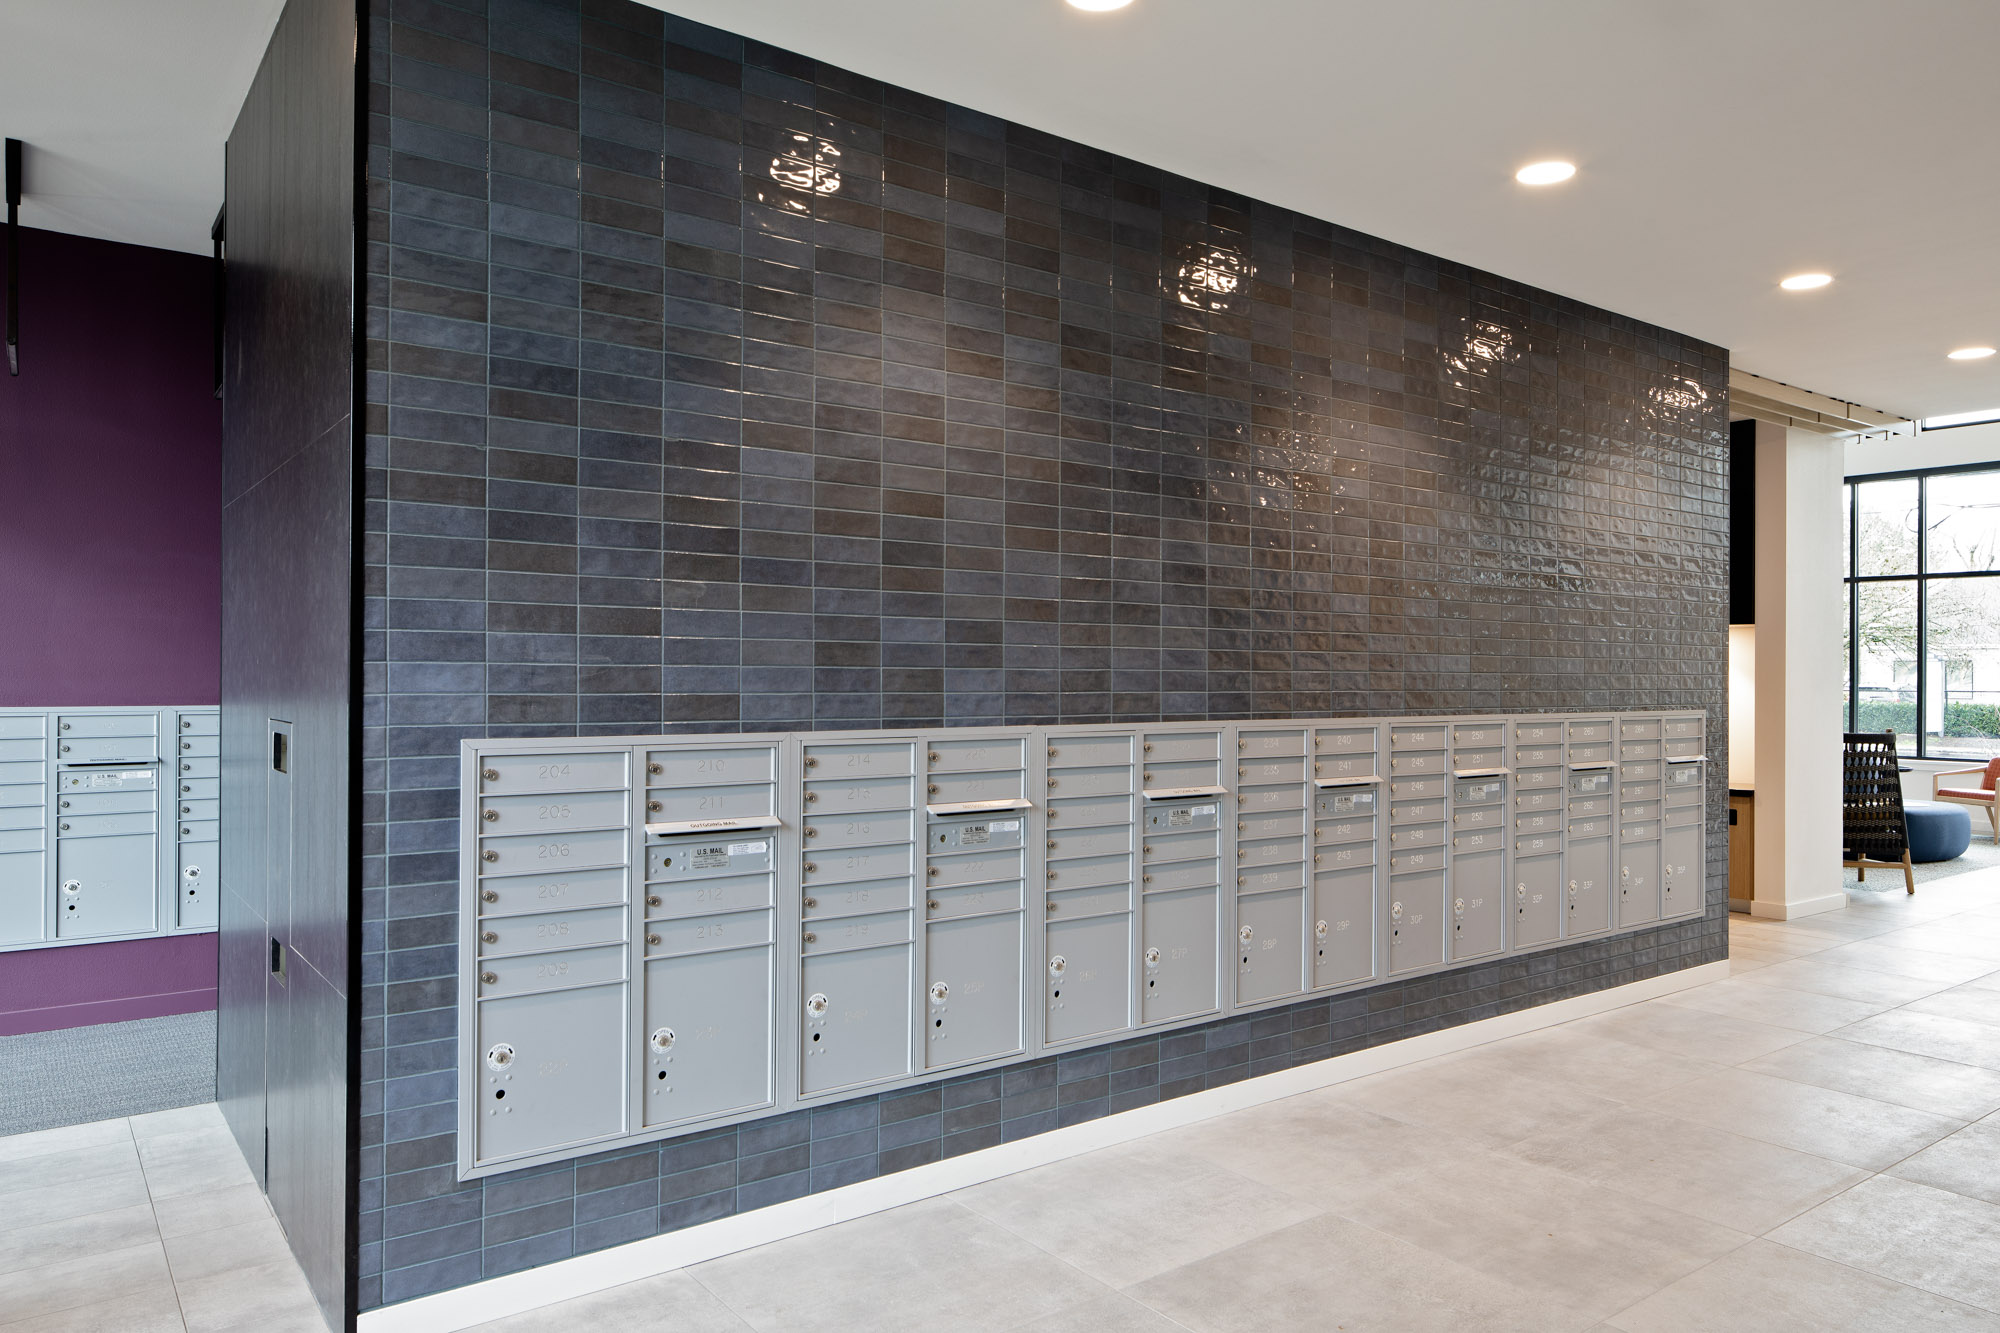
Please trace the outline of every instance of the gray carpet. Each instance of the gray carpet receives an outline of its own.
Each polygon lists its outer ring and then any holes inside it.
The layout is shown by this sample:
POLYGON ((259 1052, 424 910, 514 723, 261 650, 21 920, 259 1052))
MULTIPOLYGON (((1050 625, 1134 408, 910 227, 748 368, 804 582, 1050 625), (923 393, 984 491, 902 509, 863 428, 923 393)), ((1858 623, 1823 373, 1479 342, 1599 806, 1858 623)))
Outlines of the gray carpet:
POLYGON ((216 1015, 207 1012, 75 1028, 63 1031, 0 1037, 0 1136, 145 1113, 215 1100, 216 1015))
MULTIPOLYGON (((1975 821, 1974 836, 1966 853, 1951 861, 1915 865, 1914 878, 1918 885, 1963 874, 2000 867, 2000 848, 1995 848, 1982 817, 1975 821)), ((1849 888, 1864 892, 1905 891, 1905 881, 1900 869, 1883 870, 1870 867, 1866 882, 1857 882, 1857 872, 1851 868, 1844 871, 1844 883, 1849 888)))

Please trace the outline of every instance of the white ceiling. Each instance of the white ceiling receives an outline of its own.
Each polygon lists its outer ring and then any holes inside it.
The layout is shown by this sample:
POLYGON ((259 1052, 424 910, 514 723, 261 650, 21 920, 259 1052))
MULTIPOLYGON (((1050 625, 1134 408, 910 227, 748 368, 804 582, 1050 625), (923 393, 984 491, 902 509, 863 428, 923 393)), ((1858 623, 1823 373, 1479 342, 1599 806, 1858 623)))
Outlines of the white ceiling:
MULTIPOLYGON (((1086 15, 1057 0, 667 0, 661 8, 1717 342, 1755 373, 1904 415, 1939 414, 2000 404, 2000 359, 1954 364, 1943 353, 1965 343, 2000 344, 2000 83, 1990 67, 2000 43, 2000 3, 1983 0, 1537 0, 1140 0, 1119 14, 1086 15), (1580 164, 1573 182, 1533 192, 1510 179, 1518 164, 1558 155, 1580 164), (1780 293, 1777 278, 1815 268, 1838 279, 1817 293, 1780 293)), ((0 131, 29 143, 27 225, 200 252, 221 196, 222 145, 274 22, 281 0, 0 0, 0 131)))
POLYGON ((223 196, 223 146, 282 8, 282 0, 0 0, 0 133, 25 143, 21 220, 24 226, 204 254, 211 250, 210 229, 223 196))

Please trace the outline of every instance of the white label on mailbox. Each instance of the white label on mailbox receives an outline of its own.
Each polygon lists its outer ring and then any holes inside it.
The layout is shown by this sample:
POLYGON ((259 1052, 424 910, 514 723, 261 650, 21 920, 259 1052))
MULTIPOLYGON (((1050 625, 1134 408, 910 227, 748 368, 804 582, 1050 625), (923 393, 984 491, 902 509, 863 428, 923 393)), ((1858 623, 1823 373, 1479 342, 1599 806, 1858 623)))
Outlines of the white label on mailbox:
POLYGON ((739 855, 761 855, 768 852, 770 843, 761 841, 759 842, 729 844, 728 849, 728 855, 732 857, 739 855))
POLYGON ((1021 828, 1021 821, 1017 820, 995 822, 990 825, 991 829, 996 832, 1019 832, 1021 828))
POLYGON ((1191 813, 1195 815, 1215 815, 1217 807, 1210 805, 1207 806, 1199 806, 1191 808, 1191 813))

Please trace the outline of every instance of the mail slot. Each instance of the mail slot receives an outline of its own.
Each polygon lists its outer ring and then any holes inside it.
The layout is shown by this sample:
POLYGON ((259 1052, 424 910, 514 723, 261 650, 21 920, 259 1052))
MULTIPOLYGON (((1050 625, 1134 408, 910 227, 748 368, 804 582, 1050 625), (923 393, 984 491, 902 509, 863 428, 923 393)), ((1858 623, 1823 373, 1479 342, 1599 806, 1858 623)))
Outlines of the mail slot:
POLYGON ((1523 768, 1516 776, 1516 786, 1520 789, 1533 789, 1554 788, 1562 786, 1562 768, 1523 768))
POLYGON ((1621 719, 1619 735, 1621 741, 1648 740, 1657 740, 1662 738, 1662 723, 1656 719, 1621 719))
POLYGON ((1541 813, 1537 814, 1517 816, 1515 823, 1516 831, 1522 833, 1552 833, 1559 830, 1561 823, 1560 815, 1552 813, 1541 813))
POLYGON ((1145 828, 1149 834, 1155 831, 1166 832, 1213 829, 1219 826, 1218 806, 1212 799, 1200 803, 1148 804, 1145 813, 1145 828))
POLYGON ((1641 801, 1621 804, 1621 821, 1628 824, 1636 820, 1657 820, 1660 816, 1663 807, 1659 801, 1641 801))
POLYGON ((1459 724, 1452 727, 1453 746, 1458 747, 1470 747, 1474 746, 1495 747, 1503 745, 1505 740, 1504 726, 1487 724, 1473 725, 1459 724))
POLYGON ((1237 826, 1239 840, 1283 836, 1303 837, 1306 831, 1307 819, 1305 811, 1299 810, 1250 815, 1240 811, 1237 826))
POLYGON ((935 820, 928 825, 929 849, 933 855, 966 851, 995 851, 1007 848, 1018 848, 1024 845, 1024 818, 1020 813, 1007 816, 969 819, 935 820))
POLYGON ((1130 911, 1131 906, 1131 886, 1127 883, 1047 893, 1045 914, 1052 920, 1064 920, 1130 911))
POLYGON ((774 901, 775 877, 769 874, 728 875, 651 884, 646 889, 646 914, 649 918, 712 914, 721 911, 769 907, 774 901))
POLYGON ((176 753, 184 757, 215 757, 219 755, 219 738, 212 736, 203 736, 183 735, 172 747, 176 753))
POLYGON ((1303 756, 1306 751, 1306 738, 1303 730, 1278 730, 1274 731, 1242 731, 1238 733, 1237 749, 1240 757, 1251 758, 1266 756, 1303 756))
POLYGON ((495 957, 624 941, 627 915, 622 906, 584 910, 497 918, 481 923, 478 934, 478 953, 483 957, 495 957))
POLYGON ((905 909, 913 905, 915 893, 911 876, 903 876, 845 883, 813 888, 802 895, 802 911, 807 918, 847 915, 891 909, 905 909))
POLYGON ((1329 846, 1358 841, 1372 842, 1376 835, 1376 823, 1372 818, 1347 821, 1329 822, 1318 825, 1315 830, 1315 841, 1329 846))
POLYGON ((999 880, 1020 880, 1025 872, 1023 851, 1016 848, 979 854, 941 855, 930 858, 926 882, 928 888, 989 882, 999 880))
POLYGON ((485 755, 481 761, 480 792, 488 794, 519 792, 553 793, 625 787, 628 780, 628 753, 622 751, 602 753, 571 753, 535 755, 485 755))
POLYGON ((808 955, 872 948, 887 944, 908 943, 911 939, 911 915, 905 911, 892 911, 810 922, 801 937, 801 951, 808 955))
POLYGON ((1059 765, 1065 769, 1086 766, 1129 765, 1133 755, 1133 738, 1129 735, 1090 735, 1086 736, 1065 736, 1050 741, 1048 752, 1049 767, 1053 772, 1059 765))
POLYGON ((1377 808, 1377 792, 1372 789, 1330 789, 1317 792, 1315 800, 1315 814, 1321 817, 1371 816, 1377 808))
POLYGON ((1050 861, 1047 866, 1047 886, 1054 890, 1106 884, 1125 884, 1131 881, 1131 857, 1127 855, 1067 858, 1059 861, 1050 861))
MULTIPOLYGON (((158 804, 157 792, 150 787, 125 791, 77 792, 64 791, 57 798, 58 816, 152 812, 158 804)), ((31 787, 0 789, 0 791, 26 791, 34 793, 33 804, 36 816, 40 816, 42 804, 40 793, 44 790, 39 784, 31 787)), ((195 803, 183 803, 183 817, 195 817, 195 803)), ((202 802, 203 807, 217 806, 220 802, 202 802)), ((23 804, 15 801, 0 801, 0 804, 23 804)), ((204 817, 215 818, 212 812, 204 817)))
POLYGON ((907 742, 810 742, 803 747, 805 774, 808 779, 875 777, 895 775, 907 776, 915 772, 913 746, 907 742))
POLYGON ((624 829, 568 834, 482 837, 479 841, 482 870, 487 873, 527 873, 551 867, 586 867, 624 864, 627 853, 627 836, 624 829))
MULTIPOLYGON (((213 778, 205 779, 186 779, 173 784, 181 795, 203 799, 219 799, 219 779, 213 778)), ((152 777, 151 770, 146 770, 146 777, 152 777)), ((72 774, 64 776, 78 776, 72 774)))
POLYGON ((1604 796, 1610 793, 1612 782, 1612 774, 1608 769, 1573 773, 1569 783, 1569 792, 1575 796, 1604 796))
MULTIPOLYGON (((653 825, 696 825, 730 820, 767 819, 774 815, 774 788, 769 784, 676 788, 648 788, 646 803, 646 823, 653 825)), ((906 780, 902 785, 907 796, 906 780)))
MULTIPOLYGON (((650 921, 646 925, 645 947, 648 955, 671 954, 726 947, 736 948, 772 943, 772 913, 761 909, 733 913, 650 921)), ((842 923, 816 924, 813 929, 821 931, 838 930, 842 923)), ((905 913, 893 913, 896 917, 908 920, 905 913)))
POLYGON ((1132 771, 1127 765, 1091 768, 1065 768, 1059 771, 1052 770, 1046 780, 1051 807, 1059 808, 1057 798, 1064 798, 1129 793, 1133 790, 1132 771))
POLYGON ((1213 860, 1197 860, 1146 866, 1141 875, 1141 886, 1144 891, 1153 892, 1200 887, 1215 887, 1219 881, 1218 863, 1213 860))
POLYGON ((1270 786, 1242 788, 1237 792, 1237 806, 1239 813, 1258 813, 1280 810, 1303 810, 1306 801, 1305 788, 1297 784, 1286 786, 1270 786))
MULTIPOLYGON (((1219 835, 1215 830, 1170 833, 1149 831, 1142 848, 1148 864, 1204 858, 1213 859, 1219 854, 1219 835)), ((1239 841, 1239 848, 1245 845, 1239 841)))
POLYGON ((1330 845, 1315 853, 1314 864, 1327 869, 1369 866, 1376 864, 1376 845, 1372 840, 1341 845, 1330 845))
POLYGON ((1444 751, 1400 753, 1390 759, 1390 771, 1397 776, 1406 776, 1448 772, 1451 767, 1444 751))
POLYGON ((1389 784, 1391 797, 1398 800, 1411 799, 1443 798, 1449 790, 1449 778, 1442 776, 1422 778, 1409 778, 1393 781, 1389 784))
POLYGON ((1446 727, 1441 726, 1413 727, 1391 726, 1391 748, 1395 750, 1443 750, 1446 745, 1446 727))
POLYGON ((926 900, 927 919, 940 920, 1004 911, 1019 911, 1022 907, 1022 886, 1019 880, 1006 883, 980 883, 954 887, 933 887, 928 890, 926 900))
MULTIPOLYGON (((810 780, 804 786, 805 815, 821 818, 846 814, 904 810, 914 805, 911 779, 905 777, 886 776, 839 780, 810 780)), ((755 811, 746 808, 743 813, 762 813, 761 807, 755 811)), ((758 793, 768 793, 769 788, 755 788, 758 793)), ((738 813, 733 808, 724 813, 738 813)))
POLYGON ((932 737, 928 740, 926 752, 927 769, 933 774, 982 772, 1001 770, 1019 770, 1025 767, 1025 738, 1018 736, 932 737))
POLYGON ((1317 752, 1330 755, 1372 752, 1377 749, 1377 733, 1373 727, 1356 728, 1321 728, 1314 732, 1314 747, 1317 752))
POLYGON ((1572 763, 1610 763, 1612 756, 1612 746, 1607 742, 1602 743, 1572 744, 1569 748, 1569 758, 1572 763))
POLYGON ((1514 752, 1514 760, 1516 765, 1524 769, 1538 765, 1560 765, 1564 760, 1564 753, 1562 747, 1558 746, 1517 746, 1514 752))
POLYGON ((1305 759, 1300 756, 1243 761, 1237 765, 1237 776, 1239 781, 1247 784, 1294 783, 1302 782, 1305 777, 1305 759))
POLYGON ((1313 763, 1313 777, 1325 779, 1348 779, 1374 777, 1379 775, 1376 756, 1370 753, 1356 756, 1319 758, 1313 763))
POLYGON ((769 783, 776 777, 776 746, 706 746, 698 748, 647 751, 646 758, 649 784, 669 787, 769 783))
POLYGON ((767 873, 773 868, 775 841, 769 831, 758 830, 748 833, 679 835, 649 844, 646 849, 647 876, 649 880, 672 880, 718 876, 767 873))
POLYGON ((1221 734, 1216 731, 1191 731, 1179 733, 1148 733, 1144 735, 1142 746, 1143 757, 1148 764, 1173 763, 1217 759, 1221 753, 1221 734))
POLYGON ((1562 804, 1562 795, 1560 791, 1542 790, 1518 792, 1514 798, 1514 806, 1517 810, 1526 812, 1561 809, 1562 804))
POLYGON ((1439 824, 1393 827, 1389 835, 1391 847, 1396 849, 1442 845, 1445 839, 1445 827, 1439 824))
POLYGON ((1702 807, 1706 800, 1706 792, 1700 787, 1683 787, 1670 783, 1666 790, 1666 803, 1669 808, 1682 807, 1702 807))
POLYGON ((1119 826, 1064 829, 1058 835, 1047 838, 1047 849, 1051 863, 1059 858, 1104 855, 1132 850, 1133 826, 1129 823, 1119 826))
POLYGON ((488 832, 518 832, 609 827, 623 827, 630 819, 628 792, 614 791, 550 795, 486 796, 480 801, 483 826, 488 832))
POLYGON ((831 811, 805 821, 805 850, 815 852, 900 841, 910 841, 913 836, 913 813, 905 810, 846 816, 831 811))
POLYGON ((539 953, 508 958, 482 960, 478 992, 483 998, 533 993, 624 980, 627 954, 623 944, 551 953, 539 953))
POLYGON ((1026 774, 1018 769, 969 773, 932 772, 927 783, 926 801, 933 804, 1025 798, 1026 792, 1026 774))
POLYGON ((1559 744, 1565 738, 1562 724, 1516 723, 1515 738, 1517 746, 1526 745, 1559 744))
POLYGON ((802 883, 808 887, 912 874, 914 851, 913 845, 907 842, 893 845, 841 849, 828 854, 809 851, 802 866, 802 883))
POLYGON ((481 917, 551 910, 555 908, 575 908, 625 902, 626 893, 626 871, 622 868, 591 870, 548 869, 541 873, 481 878, 479 891, 481 917))
POLYGON ((1704 730, 1702 718, 1673 718, 1666 720, 1664 727, 1665 735, 1670 739, 1701 738, 1704 730))

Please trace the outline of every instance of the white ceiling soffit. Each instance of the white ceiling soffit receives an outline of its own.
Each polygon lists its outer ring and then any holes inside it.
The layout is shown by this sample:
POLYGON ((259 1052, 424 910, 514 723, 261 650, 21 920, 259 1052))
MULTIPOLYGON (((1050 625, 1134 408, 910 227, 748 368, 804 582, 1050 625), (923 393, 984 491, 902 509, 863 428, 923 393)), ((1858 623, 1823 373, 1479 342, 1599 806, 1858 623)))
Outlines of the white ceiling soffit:
POLYGON ((25 226, 182 251, 209 252, 211 224, 223 200, 223 146, 273 30, 283 0, 0 0, 0 133, 25 143, 21 221, 25 226))
POLYGON ((1138 0, 1122 12, 1087 14, 1056 0, 663 0, 659 7, 889 81, 1712 341, 1757 374, 1911 417, 2000 404, 2000 360, 1948 362, 1945 352, 1970 343, 2000 344, 2000 115, 2000 4, 1992 0, 1521 0, 1507 5, 1425 0, 1138 0), (1578 163, 1573 181, 1534 191, 1511 179, 1519 165, 1549 157, 1578 163), (1818 269, 1837 280, 1819 292, 1781 293, 1779 278, 1818 269))

